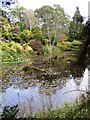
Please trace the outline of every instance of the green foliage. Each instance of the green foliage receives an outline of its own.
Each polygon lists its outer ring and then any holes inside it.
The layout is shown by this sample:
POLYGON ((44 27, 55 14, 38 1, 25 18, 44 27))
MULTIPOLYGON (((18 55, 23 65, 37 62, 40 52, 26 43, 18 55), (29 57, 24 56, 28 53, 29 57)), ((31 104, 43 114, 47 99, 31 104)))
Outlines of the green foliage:
POLYGON ((16 42, 12 41, 9 43, 9 47, 14 51, 20 53, 22 53, 23 49, 23 47, 18 43, 14 43, 16 42))
POLYGON ((42 30, 40 26, 34 26, 32 29, 32 39, 37 40, 39 40, 43 43, 44 36, 43 35, 42 30))
POLYGON ((1 25, 1 28, 0 33, 1 31, 1 36, 7 40, 12 40, 18 42, 20 42, 20 38, 19 33, 20 32, 18 28, 11 24, 9 22, 7 19, 2 17, 1 20, 2 18, 4 23, 1 25))
POLYGON ((18 6, 16 6, 13 8, 9 8, 9 11, 8 18, 10 18, 10 20, 14 23, 16 23, 16 20, 23 22, 25 18, 25 11, 26 9, 24 7, 20 6, 16 5, 18 6))
POLYGON ((16 105, 11 107, 9 106, 5 106, 1 115, 1 120, 14 120, 16 117, 19 110, 18 107, 18 105, 16 105))
POLYGON ((78 41, 79 40, 75 40, 72 42, 72 46, 78 46, 76 47, 82 46, 82 42, 78 41))
POLYGON ((4 42, 0 41, 0 49, 1 51, 0 52, 2 60, 2 62, 11 62, 18 61, 19 62, 27 59, 27 55, 31 53, 33 53, 33 52, 32 48, 28 45, 26 43, 26 47, 23 43, 23 45, 18 44, 20 43, 16 43, 13 41, 9 42, 11 41, 6 41, 4 42))
MULTIPOLYGON (((28 120, 38 118, 43 118, 41 119, 47 118, 51 118, 56 119, 54 118, 60 119, 58 118, 62 119, 73 120, 73 119, 77 120, 81 120, 84 119, 89 120, 90 118, 89 114, 90 104, 90 93, 86 93, 88 94, 86 96, 82 95, 80 99, 78 99, 71 104, 69 103, 64 104, 60 107, 57 107, 53 109, 48 106, 47 109, 42 109, 41 111, 34 113, 33 117, 31 116, 27 116, 27 118, 20 118, 23 120, 23 119, 28 120)), ((15 120, 17 118, 17 114, 19 109, 18 110, 18 105, 16 105, 11 107, 9 106, 5 106, 2 113, 0 117, 2 117, 1 120, 15 120)))
POLYGON ((56 107, 58 108, 52 109, 50 108, 46 110, 42 110, 41 112, 37 113, 36 113, 34 117, 37 118, 57 118, 71 120, 73 119, 78 120, 79 119, 80 120, 85 119, 89 119, 88 108, 88 106, 87 106, 89 103, 88 99, 90 98, 86 97, 82 98, 84 97, 80 98, 81 99, 77 100, 72 104, 65 104, 61 107, 56 107))
POLYGON ((67 14, 65 13, 63 8, 62 8, 58 5, 54 5, 53 7, 49 6, 46 5, 46 6, 41 7, 40 9, 36 9, 35 13, 39 20, 39 22, 42 26, 42 32, 44 36, 44 37, 49 39, 49 36, 51 39, 53 35, 54 39, 55 37, 59 39, 60 35, 60 33, 67 33, 68 31, 69 19, 67 18, 69 18, 67 14))
POLYGON ((3 25, 2 27, 2 31, 0 32, 2 32, 2 36, 7 39, 8 39, 9 34, 10 34, 8 30, 7 26, 3 25))
POLYGON ((28 43, 24 43, 26 44, 23 44, 23 46, 25 53, 33 53, 33 51, 31 47, 31 46, 28 45, 28 43))
POLYGON ((41 42, 42 41, 36 40, 30 40, 29 44, 32 48, 32 49, 38 53, 39 54, 41 54, 43 51, 43 46, 41 42))
POLYGON ((11 40, 15 41, 16 42, 20 43, 21 40, 20 35, 19 35, 15 33, 14 34, 10 34, 10 36, 9 36, 11 40))
POLYGON ((60 50, 71 50, 72 44, 71 42, 60 42, 62 43, 57 43, 57 48, 58 46, 60 50))
POLYGON ((50 42, 50 40, 48 39, 42 39, 42 41, 41 41, 43 45, 44 45, 48 46, 50 42))
POLYGON ((3 24, 4 25, 9 23, 8 19, 4 18, 5 17, 0 16, 0 28, 3 24))
POLYGON ((76 22, 72 21, 71 21, 69 29, 68 37, 68 41, 73 41, 75 39, 81 41, 83 40, 83 35, 82 34, 84 25, 81 23, 76 22))
POLYGON ((2 38, 2 33, 0 33, 0 38, 2 38))
POLYGON ((26 29, 22 32, 21 32, 20 36, 22 40, 23 41, 28 42, 32 37, 32 36, 31 32, 27 29, 26 29))
POLYGON ((41 27, 39 26, 34 26, 32 29, 32 33, 36 33, 40 31, 41 31, 41 27))
POLYGON ((76 7, 76 10, 74 15, 72 19, 73 19, 70 23, 69 29, 68 38, 69 41, 73 41, 74 39, 79 40, 80 40, 80 41, 84 39, 83 36, 82 31, 83 33, 83 27, 84 27, 83 23, 84 19, 83 21, 83 16, 81 16, 80 12, 78 7, 76 7))
POLYGON ((21 28, 20 29, 21 32, 24 31, 25 27, 26 26, 22 23, 24 22, 18 21, 20 22, 16 22, 16 25, 21 28))
POLYGON ((45 45, 43 49, 44 54, 47 53, 51 52, 50 51, 50 46, 49 45, 45 45))
POLYGON ((41 31, 34 33, 32 37, 32 39, 34 39, 42 41, 44 38, 41 31))
POLYGON ((60 38, 60 42, 61 40, 63 42, 68 40, 68 36, 65 34, 61 34, 60 38))
POLYGON ((65 41, 63 42, 57 42, 57 47, 61 50, 70 51, 74 50, 78 50, 82 44, 82 42, 75 40, 72 42, 65 41))
POLYGON ((84 21, 83 15, 82 17, 79 10, 79 7, 76 7, 76 10, 73 17, 73 21, 81 23, 84 21))

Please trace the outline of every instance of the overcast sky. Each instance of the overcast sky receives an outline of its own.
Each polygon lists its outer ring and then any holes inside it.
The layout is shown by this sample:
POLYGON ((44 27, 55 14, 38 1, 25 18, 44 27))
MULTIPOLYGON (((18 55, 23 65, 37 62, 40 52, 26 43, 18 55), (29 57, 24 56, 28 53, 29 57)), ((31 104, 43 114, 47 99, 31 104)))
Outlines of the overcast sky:
POLYGON ((61 8, 62 6, 67 14, 68 12, 68 16, 69 15, 72 17, 74 13, 77 6, 79 7, 80 11, 83 16, 88 16, 88 3, 90 0, 19 0, 19 3, 26 8, 29 9, 36 10, 34 9, 39 8, 43 6, 44 5, 48 5, 53 6, 55 4, 61 5, 61 8))

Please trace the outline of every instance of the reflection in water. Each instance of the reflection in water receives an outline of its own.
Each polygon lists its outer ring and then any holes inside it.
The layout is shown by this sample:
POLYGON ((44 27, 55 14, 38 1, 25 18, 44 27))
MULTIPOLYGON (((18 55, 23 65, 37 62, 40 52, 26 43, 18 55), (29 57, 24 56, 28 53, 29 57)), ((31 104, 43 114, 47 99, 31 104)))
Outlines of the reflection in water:
MULTIPOLYGON (((40 84, 37 84, 37 86, 33 86, 28 88, 29 89, 21 89, 14 85, 12 85, 3 92, 0 94, 0 98, 2 95, 2 103, 0 103, 1 104, 4 106, 7 105, 12 105, 19 104, 20 106, 20 103, 22 108, 22 104, 23 104, 23 107, 25 107, 26 112, 27 111, 31 111, 29 110, 30 108, 30 104, 32 108, 33 113, 34 112, 35 112, 44 107, 45 108, 50 104, 50 100, 49 102, 50 98, 51 100, 52 107, 54 107, 62 104, 66 102, 70 102, 74 100, 82 94, 80 93, 84 93, 80 91, 77 91, 77 86, 73 78, 70 79, 68 79, 66 83, 63 87, 64 88, 60 89, 58 88, 54 94, 52 93, 51 93, 48 95, 45 94, 40 92, 39 90, 40 88, 40 84)), ((86 69, 83 77, 82 80, 81 84, 79 85, 79 89, 81 90, 85 90, 88 86, 87 81, 88 83, 88 70, 86 69)), ((23 108, 21 109, 25 109, 23 108)))
POLYGON ((12 105, 19 104, 20 107, 22 112, 20 114, 22 113, 21 117, 25 111, 28 112, 34 113, 35 112, 42 108, 46 109, 48 106, 53 108, 54 107, 59 106, 66 102, 72 102, 78 97, 83 94, 83 90, 86 91, 84 90, 88 89, 88 69, 84 66, 86 66, 86 64, 82 64, 80 65, 74 64, 71 58, 71 53, 68 57, 70 59, 64 59, 64 58, 68 58, 66 56, 62 57, 63 59, 61 59, 60 56, 51 62, 50 70, 49 68, 49 63, 48 59, 44 57, 44 59, 42 56, 38 58, 33 60, 33 62, 29 61, 23 63, 13 64, 2 64, 2 81, 3 79, 2 87, 2 91, 0 94, 0 98, 2 98, 2 102, 1 100, 0 103, 2 106, 8 105, 12 105))
POLYGON ((88 91, 88 83, 89 77, 88 73, 89 73, 88 69, 86 69, 84 75, 83 79, 80 85, 80 91, 82 89, 86 91, 87 89, 88 91))

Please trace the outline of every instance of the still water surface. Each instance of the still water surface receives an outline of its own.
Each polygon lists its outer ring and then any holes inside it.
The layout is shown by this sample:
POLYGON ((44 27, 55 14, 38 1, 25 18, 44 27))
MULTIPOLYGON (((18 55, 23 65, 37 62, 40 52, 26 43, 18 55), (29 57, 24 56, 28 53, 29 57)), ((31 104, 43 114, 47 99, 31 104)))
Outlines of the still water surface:
POLYGON ((86 68, 81 72, 82 74, 77 73, 77 71, 83 68, 72 68, 71 69, 69 61, 68 64, 63 64, 59 62, 57 63, 56 59, 55 62, 52 62, 52 66, 51 71, 46 67, 45 63, 43 64, 39 63, 40 62, 39 60, 38 65, 36 61, 33 62, 33 63, 30 61, 25 63, 19 64, 8 64, 2 65, 2 70, 3 85, 2 90, 0 93, 0 97, 1 99, 0 104, 3 106, 8 105, 12 106, 13 105, 19 104, 19 106, 22 112, 27 112, 31 110, 32 110, 32 114, 33 113, 43 108, 46 109, 48 106, 53 108, 57 106, 59 106, 67 102, 72 102, 77 98, 81 96, 88 88, 88 69, 86 68))

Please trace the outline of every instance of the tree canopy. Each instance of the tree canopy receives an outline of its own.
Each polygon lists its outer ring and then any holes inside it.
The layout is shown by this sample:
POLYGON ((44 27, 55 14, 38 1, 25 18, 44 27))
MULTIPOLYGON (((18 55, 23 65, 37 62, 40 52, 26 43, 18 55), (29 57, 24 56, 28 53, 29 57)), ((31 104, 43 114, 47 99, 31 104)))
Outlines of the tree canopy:
POLYGON ((69 16, 65 13, 63 7, 62 9, 60 5, 54 5, 53 7, 49 6, 46 5, 46 6, 41 7, 40 9, 36 9, 35 13, 39 20, 39 24, 42 25, 42 31, 46 38, 47 37, 48 39, 48 33, 51 38, 54 36, 58 37, 57 38, 57 39, 61 39, 60 38, 61 33, 68 33, 69 20, 69 16))
POLYGON ((80 14, 79 7, 76 7, 76 10, 74 14, 73 19, 74 22, 78 22, 82 23, 84 20, 83 16, 80 14))
POLYGON ((76 39, 77 40, 83 40, 83 36, 82 33, 84 24, 83 23, 84 19, 82 15, 81 15, 78 7, 76 7, 76 10, 73 17, 72 16, 72 21, 70 22, 69 31, 69 40, 72 41, 76 39))

